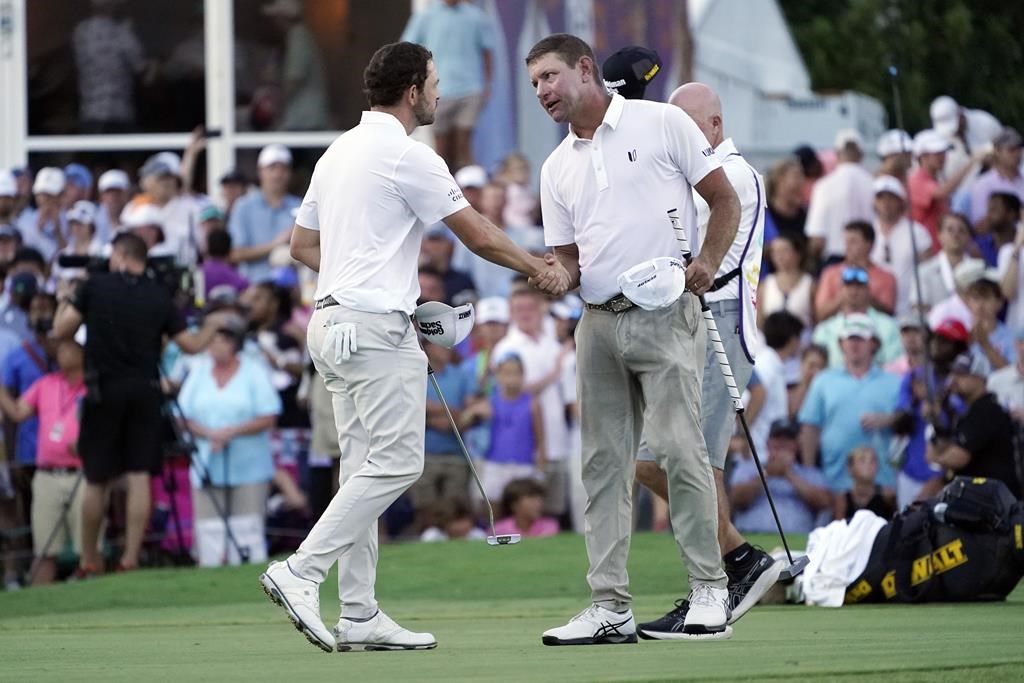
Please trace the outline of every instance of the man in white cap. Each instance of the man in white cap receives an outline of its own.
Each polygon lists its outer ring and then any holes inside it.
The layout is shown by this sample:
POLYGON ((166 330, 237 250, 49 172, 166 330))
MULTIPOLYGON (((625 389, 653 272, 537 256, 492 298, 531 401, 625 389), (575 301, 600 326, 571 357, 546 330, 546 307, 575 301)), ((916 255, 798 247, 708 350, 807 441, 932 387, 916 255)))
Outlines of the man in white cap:
POLYGON ((948 139, 933 129, 928 129, 918 133, 913 140, 913 152, 919 164, 907 179, 907 187, 910 194, 912 219, 924 226, 933 237, 938 237, 939 222, 949 209, 949 198, 974 167, 984 156, 984 150, 977 151, 947 177, 944 171, 948 153, 953 146, 948 139))
POLYGON ((96 215, 96 237, 102 243, 108 243, 121 225, 121 215, 129 199, 130 181, 128 175, 120 169, 110 169, 102 174, 98 180, 99 208, 96 215))
POLYGON ((813 256, 827 262, 841 260, 844 252, 843 228, 849 223, 856 220, 871 221, 874 216, 872 175, 861 164, 863 157, 863 141, 857 130, 845 129, 837 134, 835 142, 838 163, 833 171, 815 183, 810 200, 805 228, 805 232, 810 239, 810 248, 813 256))
POLYGON ((1024 175, 1021 171, 1022 154, 1024 154, 1024 139, 1016 129, 1008 127, 1002 130, 993 140, 992 167, 977 178, 971 190, 971 203, 970 216, 972 223, 977 224, 987 213, 989 197, 995 193, 1004 193, 1016 195, 1020 201, 1024 203, 1024 175))
POLYGON ((17 184, 14 176, 7 168, 0 170, 0 225, 13 226, 16 220, 16 208, 17 184))
POLYGON ((899 129, 890 129, 881 135, 876 144, 876 152, 881 161, 875 175, 890 175, 904 181, 912 164, 912 139, 906 131, 899 129))
POLYGON ((43 167, 36 175, 32 188, 37 208, 24 211, 20 217, 18 227, 26 245, 36 248, 48 262, 64 245, 67 233, 66 215, 61 208, 61 197, 65 187, 65 176, 63 171, 56 167, 43 167))
POLYGON ((903 184, 894 176, 879 176, 874 182, 875 231, 876 237, 871 256, 872 261, 889 270, 896 279, 897 288, 896 292, 895 313, 898 317, 909 310, 911 293, 914 288, 915 257, 919 263, 929 256, 933 243, 930 233, 922 226, 907 218, 907 196, 903 184))
POLYGON ((251 282, 256 283, 269 277, 271 270, 269 259, 270 253, 277 247, 288 244, 291 234, 294 212, 301 203, 300 198, 287 192, 291 178, 292 156, 288 148, 280 144, 269 144, 261 150, 257 159, 259 188, 250 192, 236 202, 229 219, 228 230, 232 238, 232 261, 239 265, 239 272, 251 282))
MULTIPOLYGON (((947 176, 951 176, 966 162, 976 154, 983 151, 1002 129, 1001 123, 991 114, 986 111, 961 107, 951 96, 943 95, 934 99, 930 106, 930 116, 934 130, 949 141, 952 146, 947 155, 945 170, 947 176)), ((961 187, 967 187, 975 176, 969 174, 961 183, 961 187)))
MULTIPOLYGON (((871 318, 861 313, 847 315, 837 336, 843 360, 838 366, 824 370, 814 378, 798 415, 801 424, 800 451, 803 465, 814 466, 820 449, 820 460, 827 487, 835 493, 850 489, 851 482, 846 465, 848 451, 862 445, 872 445, 881 456, 888 452, 889 417, 895 410, 901 379, 896 375, 885 372, 876 364, 879 341, 875 325, 871 318)), ((876 482, 887 487, 895 487, 895 475, 886 457, 879 457, 880 465, 876 482)))

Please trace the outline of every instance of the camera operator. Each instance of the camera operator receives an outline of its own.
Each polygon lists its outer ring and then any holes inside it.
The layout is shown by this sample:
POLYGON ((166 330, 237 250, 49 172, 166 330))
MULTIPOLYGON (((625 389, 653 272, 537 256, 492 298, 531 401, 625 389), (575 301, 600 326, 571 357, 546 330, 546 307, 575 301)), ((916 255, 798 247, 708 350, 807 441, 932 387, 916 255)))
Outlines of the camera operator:
POLYGON ((174 307, 170 290, 147 273, 147 245, 138 235, 123 232, 113 240, 108 273, 95 273, 85 280, 71 297, 61 302, 53 329, 56 338, 71 338, 82 323, 86 324, 85 363, 86 398, 83 403, 78 447, 86 479, 82 510, 83 546, 80 574, 98 573, 102 557, 95 551, 110 483, 121 475, 126 474, 127 498, 126 542, 118 569, 136 569, 150 510, 150 476, 161 469, 161 419, 162 397, 159 386, 158 364, 165 335, 174 340, 184 353, 196 354, 207 346, 221 320, 220 314, 208 315, 198 332, 188 332, 182 314, 174 307))

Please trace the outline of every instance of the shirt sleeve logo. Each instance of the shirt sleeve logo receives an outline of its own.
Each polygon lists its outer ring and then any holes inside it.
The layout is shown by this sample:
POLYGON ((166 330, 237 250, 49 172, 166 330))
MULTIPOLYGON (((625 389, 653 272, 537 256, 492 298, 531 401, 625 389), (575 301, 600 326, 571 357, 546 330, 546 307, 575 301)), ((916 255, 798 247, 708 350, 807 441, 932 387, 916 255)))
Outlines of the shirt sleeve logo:
POLYGON ((454 188, 449 191, 448 195, 453 202, 458 202, 464 198, 463 192, 458 188, 454 188))

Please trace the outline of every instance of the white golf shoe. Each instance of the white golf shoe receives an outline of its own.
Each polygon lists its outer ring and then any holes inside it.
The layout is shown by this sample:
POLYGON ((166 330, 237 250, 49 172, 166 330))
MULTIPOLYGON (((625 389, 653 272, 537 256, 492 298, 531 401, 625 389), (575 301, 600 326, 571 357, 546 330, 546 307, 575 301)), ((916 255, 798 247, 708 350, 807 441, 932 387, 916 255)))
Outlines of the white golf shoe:
POLYGON ((338 652, 398 650, 423 650, 436 648, 437 644, 435 637, 429 633, 415 633, 401 626, 379 609, 375 616, 367 621, 358 622, 343 618, 340 619, 334 629, 338 652))
POLYGON ((729 614, 728 602, 729 596, 727 588, 716 588, 707 584, 697 583, 693 587, 689 597, 689 609, 685 618, 683 630, 684 634, 710 640, 730 638, 733 630, 728 626, 729 614))
POLYGON ((543 645, 566 645, 620 644, 637 642, 636 625, 631 610, 620 613, 615 612, 594 604, 572 618, 566 625, 545 631, 542 636, 543 645))
POLYGON ((320 615, 319 598, 319 583, 297 576, 286 562, 272 562, 260 577, 260 583, 268 597, 276 604, 283 608, 294 625, 312 644, 327 652, 333 652, 335 648, 335 638, 323 623, 320 615))

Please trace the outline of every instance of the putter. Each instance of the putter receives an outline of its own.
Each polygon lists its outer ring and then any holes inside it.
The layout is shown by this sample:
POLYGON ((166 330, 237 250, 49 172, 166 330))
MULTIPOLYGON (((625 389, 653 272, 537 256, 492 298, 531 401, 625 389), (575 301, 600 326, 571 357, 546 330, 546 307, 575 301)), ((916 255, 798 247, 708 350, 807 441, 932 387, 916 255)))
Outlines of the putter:
MULTIPOLYGON (((780 580, 787 581, 801 574, 809 561, 808 556, 804 555, 794 559, 791 552, 782 526, 753 440, 747 423, 741 394, 738 388, 720 335, 713 315, 703 295, 699 295, 699 300, 708 335, 736 413, 740 421, 781 539, 789 564, 780 574, 780 580)), ((688 264, 693 256, 688 247, 687 238, 676 209, 670 209, 668 213, 683 259, 688 264)))
POLYGON ((446 414, 460 448, 461 452, 469 466, 474 480, 487 508, 491 533, 487 537, 487 544, 493 546, 518 544, 521 540, 521 534, 510 534, 500 535, 496 534, 493 511, 469 452, 464 443, 455 421, 435 376, 433 368, 428 364, 428 376, 446 414))

